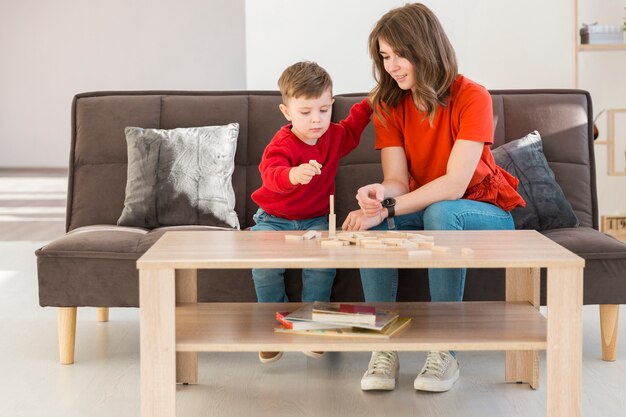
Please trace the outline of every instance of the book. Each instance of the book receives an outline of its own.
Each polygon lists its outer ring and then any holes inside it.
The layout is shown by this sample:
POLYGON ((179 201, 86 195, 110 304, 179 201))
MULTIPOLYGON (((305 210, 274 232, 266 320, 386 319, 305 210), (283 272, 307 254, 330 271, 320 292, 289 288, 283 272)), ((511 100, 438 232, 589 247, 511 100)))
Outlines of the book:
MULTIPOLYGON (((324 319, 323 323, 339 324, 343 324, 344 326, 359 327, 372 330, 381 330, 392 322, 398 318, 398 312, 395 310, 377 309, 375 317, 375 324, 369 324, 345 321, 342 322, 329 320, 324 319)), ((293 321, 306 321, 310 322, 312 321, 319 322, 313 319, 313 303, 307 304, 284 317, 286 320, 293 321)))
POLYGON ((314 302, 312 309, 312 319, 315 321, 325 321, 353 323, 359 323, 372 325, 376 325, 376 308, 372 306, 340 303, 314 302))
POLYGON ((295 330, 287 329, 282 326, 274 329, 276 333, 303 335, 318 336, 340 337, 357 338, 373 338, 388 339, 402 331, 408 327, 411 321, 411 318, 403 317, 399 317, 381 331, 366 329, 355 327, 348 328, 330 329, 295 330))
POLYGON ((291 330, 301 330, 324 329, 333 329, 346 328, 350 326, 343 324, 335 324, 319 322, 309 321, 291 321, 285 318, 290 312, 276 312, 276 320, 285 328, 291 330))

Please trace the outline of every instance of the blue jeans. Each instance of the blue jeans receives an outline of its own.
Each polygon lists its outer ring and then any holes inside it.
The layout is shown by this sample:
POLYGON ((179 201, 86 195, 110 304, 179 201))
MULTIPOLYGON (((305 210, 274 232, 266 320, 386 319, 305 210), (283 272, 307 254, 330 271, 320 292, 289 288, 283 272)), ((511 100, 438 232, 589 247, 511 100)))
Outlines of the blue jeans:
MULTIPOLYGON (((514 229, 514 224, 511 213, 507 212, 492 204, 470 200, 460 199, 461 200, 443 201, 434 203, 422 211, 395 217, 395 230, 503 230, 514 229)), ((466 269, 438 268, 430 268, 428 272, 431 301, 462 301, 466 274, 466 269)), ((361 277, 365 300, 369 302, 394 302, 396 298, 398 285, 398 269, 361 269, 361 277)), ((388 230, 386 220, 371 230, 388 230)))
MULTIPOLYGON (((268 214, 263 209, 259 209, 253 218, 257 224, 250 229, 256 231, 271 231, 298 230, 302 231, 313 230, 328 230, 329 225, 326 216, 300 220, 288 220, 268 214)), ((285 291, 284 276, 285 269, 252 269, 252 273, 258 302, 289 302, 285 291)), ((302 302, 329 301, 335 274, 335 269, 302 269, 302 302)))

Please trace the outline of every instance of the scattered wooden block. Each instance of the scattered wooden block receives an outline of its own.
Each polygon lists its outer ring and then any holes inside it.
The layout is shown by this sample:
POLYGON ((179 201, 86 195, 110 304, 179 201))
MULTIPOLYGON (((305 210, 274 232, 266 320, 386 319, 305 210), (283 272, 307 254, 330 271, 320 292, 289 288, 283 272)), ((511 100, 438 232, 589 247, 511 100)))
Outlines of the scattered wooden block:
POLYGON ((420 248, 431 249, 434 247, 434 242, 430 241, 418 241, 417 243, 420 248))
POLYGON ((387 245, 392 245, 397 246, 402 244, 406 242, 407 240, 404 238, 383 238, 378 240, 387 245))
POLYGON ((408 233, 408 237, 411 238, 417 238, 423 240, 430 241, 434 241, 434 237, 417 233, 408 233))
POLYGON ((309 230, 311 231, 308 231, 304 234, 302 236, 303 239, 308 240, 317 237, 319 232, 314 230, 309 230))
POLYGON ((408 250, 407 253, 408 256, 431 256, 432 254, 433 253, 429 250, 421 249, 423 250, 417 249, 419 250, 408 250))
POLYGON ((434 246, 430 249, 434 252, 438 252, 442 253, 447 252, 450 250, 450 247, 444 246, 434 246))
POLYGON ((473 256, 474 254, 474 250, 470 248, 462 248, 461 251, 462 256, 473 256))
POLYGON ((384 249, 388 248, 388 246, 384 244, 380 243, 376 244, 372 243, 373 244, 362 245, 362 248, 367 249, 384 249))
POLYGON ((318 175, 322 173, 321 172, 322 165, 315 160, 309 160, 309 164, 315 167, 318 175))
POLYGON ((364 246, 362 245, 366 242, 378 242, 378 240, 376 237, 372 236, 366 236, 362 237, 357 237, 356 240, 356 245, 359 246, 364 246))
POLYGON ((289 241, 304 240, 304 239, 303 235, 285 235, 285 240, 289 241))
POLYGON ((378 236, 379 239, 392 238, 403 238, 405 239, 407 237, 407 233, 403 232, 393 231, 388 231, 384 233, 379 235, 378 236))

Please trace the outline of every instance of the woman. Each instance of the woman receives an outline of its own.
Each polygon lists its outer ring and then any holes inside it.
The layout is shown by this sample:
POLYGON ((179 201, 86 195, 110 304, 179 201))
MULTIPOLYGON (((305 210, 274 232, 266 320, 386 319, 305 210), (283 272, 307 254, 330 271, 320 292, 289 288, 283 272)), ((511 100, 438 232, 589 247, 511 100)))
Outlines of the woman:
MULTIPOLYGON (((517 180, 495 165, 490 149, 493 139, 493 121, 491 97, 485 88, 458 74, 455 53, 438 19, 427 7, 421 4, 409 4, 390 11, 379 20, 369 37, 369 50, 372 58, 377 84, 370 96, 375 113, 376 148, 380 149, 384 179, 382 183, 366 185, 358 190, 357 197, 360 209, 349 214, 341 227, 345 230, 425 229, 430 230, 514 229, 514 225, 510 210, 526 204, 516 191, 517 180)), ((430 351, 423 369, 415 379, 415 390, 445 391, 451 388, 460 375, 455 353, 448 351, 430 351)), ((399 366, 397 352, 373 352, 368 369, 361 381, 362 390, 391 390, 395 388, 399 366)), ((365 298, 369 302, 395 302, 399 273, 392 269, 363 269, 361 275, 365 298)), ((466 269, 429 269, 429 284, 432 301, 462 301, 466 269)))

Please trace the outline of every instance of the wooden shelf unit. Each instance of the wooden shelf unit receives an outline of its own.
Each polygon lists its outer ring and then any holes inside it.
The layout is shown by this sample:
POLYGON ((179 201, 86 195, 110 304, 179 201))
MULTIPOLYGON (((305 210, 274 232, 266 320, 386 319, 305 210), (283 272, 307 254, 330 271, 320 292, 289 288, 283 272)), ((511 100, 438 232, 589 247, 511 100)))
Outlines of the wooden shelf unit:
MULTIPOLYGON (((626 43, 618 44, 580 44, 579 28, 580 23, 579 21, 578 4, 580 0, 573 0, 574 55, 574 80, 575 88, 580 88, 579 78, 579 58, 578 53, 583 52, 608 51, 626 51, 626 43)), ((615 113, 626 112, 626 109, 607 109, 607 136, 606 140, 597 141, 593 142, 597 145, 607 145, 607 175, 612 176, 626 176, 626 169, 623 171, 615 171, 615 136, 614 119, 615 113)))

